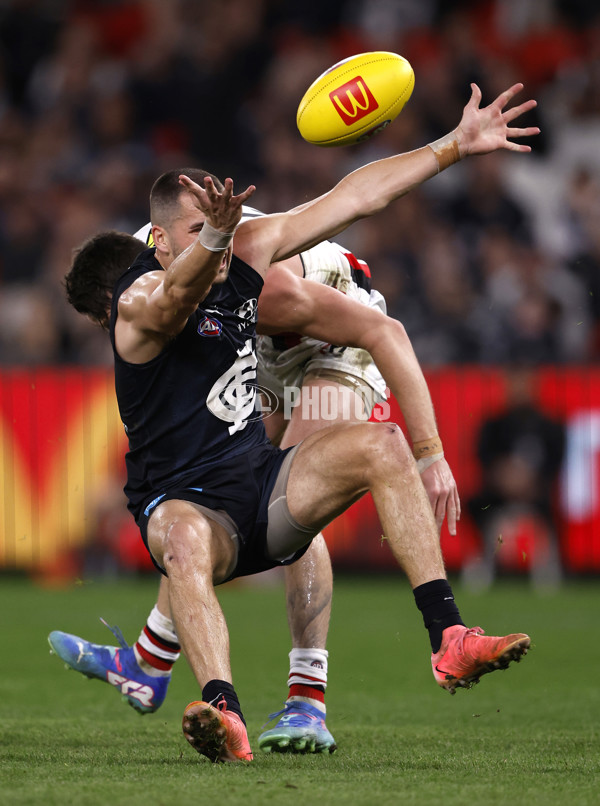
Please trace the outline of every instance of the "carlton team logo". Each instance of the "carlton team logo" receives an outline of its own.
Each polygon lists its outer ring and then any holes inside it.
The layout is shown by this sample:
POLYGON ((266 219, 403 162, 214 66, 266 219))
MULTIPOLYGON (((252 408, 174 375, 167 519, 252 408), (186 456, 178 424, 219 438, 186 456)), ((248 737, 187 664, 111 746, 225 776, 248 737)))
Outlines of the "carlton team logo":
POLYGON ((329 96, 336 110, 346 125, 351 126, 377 109, 380 106, 361 75, 356 77, 330 92, 329 96))

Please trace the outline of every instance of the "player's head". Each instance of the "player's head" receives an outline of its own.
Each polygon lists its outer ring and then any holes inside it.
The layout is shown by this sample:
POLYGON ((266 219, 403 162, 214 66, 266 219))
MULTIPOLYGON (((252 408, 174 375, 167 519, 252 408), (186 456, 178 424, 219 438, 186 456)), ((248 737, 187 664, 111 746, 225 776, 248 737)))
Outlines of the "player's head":
POLYGON ((211 177, 216 187, 220 192, 224 189, 220 180, 214 175, 202 169, 192 168, 182 168, 164 173, 153 184, 150 195, 150 212, 155 244, 159 248, 164 241, 173 259, 192 243, 201 228, 205 218, 204 214, 193 204, 191 195, 178 180, 183 173, 203 188, 205 177, 211 177))
POLYGON ((224 189, 222 182, 213 173, 197 168, 183 168, 181 169, 171 170, 161 175, 153 184, 150 194, 150 211, 152 224, 165 228, 169 228, 175 218, 181 215, 180 203, 182 195, 188 196, 189 194, 179 181, 180 175, 185 175, 204 188, 204 179, 210 176, 219 192, 224 189))
MULTIPOLYGON (((220 180, 213 174, 202 169, 192 168, 184 168, 163 173, 155 182, 150 193, 150 206, 153 242, 156 247, 156 258, 167 269, 171 262, 194 242, 204 223, 205 215, 195 204, 192 196, 178 180, 182 173, 203 188, 206 176, 211 178, 217 190, 223 191, 224 187, 220 180)), ((226 278, 231 257, 231 247, 223 255, 223 265, 215 282, 223 282, 226 278)))
POLYGON ((115 231, 107 231, 90 238, 74 251, 70 269, 64 279, 64 283, 68 301, 75 309, 108 330, 112 294, 116 281, 130 266, 140 252, 147 248, 145 244, 133 236, 115 231))

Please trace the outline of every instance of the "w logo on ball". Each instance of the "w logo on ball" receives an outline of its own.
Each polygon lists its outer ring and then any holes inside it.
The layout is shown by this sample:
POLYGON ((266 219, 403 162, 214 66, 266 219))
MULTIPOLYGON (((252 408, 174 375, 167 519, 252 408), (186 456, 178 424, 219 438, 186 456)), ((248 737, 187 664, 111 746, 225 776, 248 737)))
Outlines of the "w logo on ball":
POLYGON ((378 102, 361 76, 357 76, 329 93, 330 98, 336 110, 346 125, 351 126, 364 117, 368 115, 379 107, 378 102))

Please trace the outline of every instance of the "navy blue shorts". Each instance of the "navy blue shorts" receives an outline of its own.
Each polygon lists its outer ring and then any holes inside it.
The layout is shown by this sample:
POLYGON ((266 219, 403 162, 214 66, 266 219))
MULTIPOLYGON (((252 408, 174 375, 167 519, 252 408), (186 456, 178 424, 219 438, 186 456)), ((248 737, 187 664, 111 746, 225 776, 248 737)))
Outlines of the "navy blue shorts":
MULTIPOLYGON (((156 506, 165 501, 174 499, 190 501, 212 510, 222 510, 235 522, 239 541, 237 564, 227 581, 242 576, 255 574, 272 568, 291 564, 301 557, 308 548, 310 541, 287 559, 280 561, 271 559, 267 556, 266 545, 269 500, 285 457, 293 448, 282 450, 266 442, 264 445, 214 466, 188 482, 189 486, 156 491, 144 504, 137 520, 144 543, 148 549, 147 529, 148 521, 156 506)), ((161 573, 166 573, 152 558, 161 573)))

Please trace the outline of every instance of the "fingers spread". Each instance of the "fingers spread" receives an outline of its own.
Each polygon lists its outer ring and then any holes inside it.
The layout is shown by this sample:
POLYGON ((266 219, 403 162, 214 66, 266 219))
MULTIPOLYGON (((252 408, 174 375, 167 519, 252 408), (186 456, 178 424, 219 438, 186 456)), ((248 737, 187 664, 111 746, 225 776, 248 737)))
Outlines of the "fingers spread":
POLYGON ((541 130, 537 127, 533 127, 517 128, 511 127, 506 129, 506 137, 511 138, 527 137, 539 134, 541 130))
POLYGON ((529 145, 514 143, 508 140, 507 140, 503 146, 504 149, 509 150, 514 152, 527 153, 531 152, 532 149, 529 145))
POLYGON ((250 185, 244 192, 240 194, 237 198, 240 198, 243 203, 245 201, 255 192, 256 188, 254 185, 250 185))
POLYGON ((199 185, 192 181, 188 176, 184 175, 180 175, 179 177, 179 181, 180 183, 188 188, 193 187, 200 189, 201 189, 199 185))
POLYGON ((496 108, 502 109, 509 103, 516 94, 522 90, 524 85, 521 83, 517 83, 499 95, 497 99, 490 105, 496 108))
POLYGON ((478 85, 474 83, 470 83, 472 93, 467 106, 478 108, 482 99, 482 93, 478 85))

